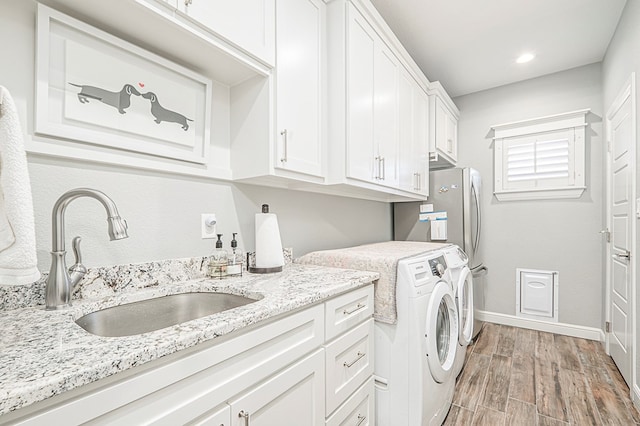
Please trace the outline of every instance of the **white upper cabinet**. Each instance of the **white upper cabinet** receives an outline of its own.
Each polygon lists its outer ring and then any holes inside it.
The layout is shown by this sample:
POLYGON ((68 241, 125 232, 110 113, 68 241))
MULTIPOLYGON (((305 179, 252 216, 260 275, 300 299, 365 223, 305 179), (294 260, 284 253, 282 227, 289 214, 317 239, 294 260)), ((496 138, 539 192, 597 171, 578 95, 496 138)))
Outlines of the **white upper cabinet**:
POLYGON ((429 126, 429 99, 426 93, 407 72, 403 71, 400 76, 399 99, 399 128, 400 142, 399 147, 400 151, 399 164, 399 186, 403 189, 415 192, 424 197, 428 196, 429 146, 428 134, 429 126))
MULTIPOLYGON (((406 118, 401 106, 401 74, 422 76, 425 88, 428 82, 420 72, 408 71, 410 59, 393 34, 369 2, 338 0, 328 3, 328 33, 329 107, 328 146, 330 162, 328 169, 330 183, 336 188, 356 197, 387 201, 406 201, 424 198, 418 189, 418 177, 413 184, 405 182, 407 170, 400 156, 404 154, 401 145, 405 133, 406 118)), ((412 164, 410 174, 417 173, 417 166, 412 164)), ((409 119, 409 125, 414 126, 414 119, 412 115, 409 119)), ((407 101, 413 112, 413 99, 407 101)), ((413 127, 409 131, 413 145, 413 127)))
POLYGON ((323 79, 325 74, 323 70, 323 35, 325 8, 322 0, 277 0, 276 95, 276 108, 277 136, 275 167, 319 177, 323 176, 323 149, 322 139, 324 132, 322 124, 323 79))
POLYGON ((346 117, 348 132, 346 143, 347 158, 346 177, 370 182, 375 184, 393 186, 397 184, 397 151, 398 147, 397 120, 397 101, 399 62, 366 20, 353 6, 349 3, 348 16, 347 62, 346 66, 347 82, 347 113, 346 117))
MULTIPOLYGON (((375 182, 379 173, 374 144, 374 66, 376 47, 376 35, 364 18, 351 7, 349 11, 347 59, 347 114, 349 118, 346 151, 346 175, 351 178, 375 182)), ((333 157, 340 156, 340 151, 334 153, 333 157)), ((343 115, 336 120, 345 119, 343 115)), ((339 175, 340 170, 336 170, 339 175)))
POLYGON ((457 128, 459 115, 459 112, 442 87, 438 82, 433 82, 430 86, 431 97, 430 102, 432 108, 431 117, 431 135, 430 142, 431 164, 431 168, 442 168, 455 166, 457 161, 458 141, 458 132, 457 128))
POLYGON ((218 34, 245 51, 273 67, 275 60, 275 0, 178 0, 178 6, 180 11, 195 21, 218 34))
POLYGON ((379 45, 375 52, 374 63, 374 139, 378 168, 378 178, 379 183, 393 187, 398 185, 398 147, 399 139, 397 121, 398 123, 398 80, 400 65, 391 50, 379 39, 379 45))
POLYGON ((279 187, 304 189, 305 184, 317 185, 325 183, 326 131, 324 108, 326 101, 326 69, 325 50, 326 4, 321 0, 277 0, 276 27, 276 66, 269 77, 251 79, 231 88, 231 160, 234 180, 279 187))

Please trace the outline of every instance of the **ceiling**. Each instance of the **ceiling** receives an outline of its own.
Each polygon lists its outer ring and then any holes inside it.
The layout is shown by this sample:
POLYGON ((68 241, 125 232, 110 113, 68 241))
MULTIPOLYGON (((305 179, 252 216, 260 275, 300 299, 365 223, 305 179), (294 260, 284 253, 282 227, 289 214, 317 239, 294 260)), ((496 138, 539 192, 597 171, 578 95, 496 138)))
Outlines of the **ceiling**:
POLYGON ((625 0, 371 0, 388 24, 430 81, 439 80, 452 97, 459 96, 601 61, 611 40, 625 4, 625 0), (537 56, 530 62, 520 65, 514 61, 525 51, 532 52, 537 56))

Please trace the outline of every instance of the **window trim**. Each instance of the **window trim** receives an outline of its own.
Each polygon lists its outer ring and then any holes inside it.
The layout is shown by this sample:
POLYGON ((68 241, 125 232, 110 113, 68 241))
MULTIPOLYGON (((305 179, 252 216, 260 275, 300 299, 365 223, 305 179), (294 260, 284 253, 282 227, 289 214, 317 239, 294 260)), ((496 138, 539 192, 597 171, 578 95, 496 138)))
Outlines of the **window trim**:
POLYGON ((492 126, 494 145, 494 194, 499 201, 551 199, 579 198, 586 188, 585 179, 586 166, 585 157, 586 115, 590 112, 590 108, 581 110, 492 126), (506 183, 506 165, 504 161, 503 150, 510 140, 536 136, 559 131, 570 131, 574 132, 573 145, 573 158, 569 159, 573 162, 574 184, 542 188, 528 188, 508 189, 506 183))

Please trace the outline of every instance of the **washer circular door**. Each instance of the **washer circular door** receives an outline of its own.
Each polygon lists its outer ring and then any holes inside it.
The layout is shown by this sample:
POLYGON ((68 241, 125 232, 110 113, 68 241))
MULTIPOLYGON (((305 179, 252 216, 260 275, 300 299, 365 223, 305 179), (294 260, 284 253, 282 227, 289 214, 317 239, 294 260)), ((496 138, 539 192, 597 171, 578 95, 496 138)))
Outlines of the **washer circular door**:
POLYGON ((461 271, 458 280, 456 290, 456 301, 458 310, 459 322, 459 343, 466 346, 470 343, 473 336, 474 310, 473 301, 473 281, 471 272, 469 268, 465 266, 461 271))
POLYGON ((426 326, 426 338, 427 358, 430 371, 435 381, 441 383, 451 377, 458 345, 458 321, 457 308, 449 284, 440 280, 435 286, 431 295, 427 309, 426 326))

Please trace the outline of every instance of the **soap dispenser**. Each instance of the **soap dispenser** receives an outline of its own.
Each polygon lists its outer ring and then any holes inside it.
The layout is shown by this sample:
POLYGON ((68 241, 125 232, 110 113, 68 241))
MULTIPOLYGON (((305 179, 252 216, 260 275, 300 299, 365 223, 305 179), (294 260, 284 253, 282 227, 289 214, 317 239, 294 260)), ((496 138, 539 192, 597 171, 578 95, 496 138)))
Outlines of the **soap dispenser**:
POLYGON ((223 234, 217 234, 218 240, 216 241, 215 250, 211 256, 208 269, 208 276, 215 278, 219 278, 224 276, 227 274, 227 270, 228 256, 227 251, 223 248, 223 244, 221 238, 223 234))
POLYGON ((242 250, 237 247, 237 242, 236 237, 237 233, 233 233, 233 238, 231 242, 231 252, 228 257, 227 270, 227 275, 242 275, 242 267, 243 259, 242 250))

